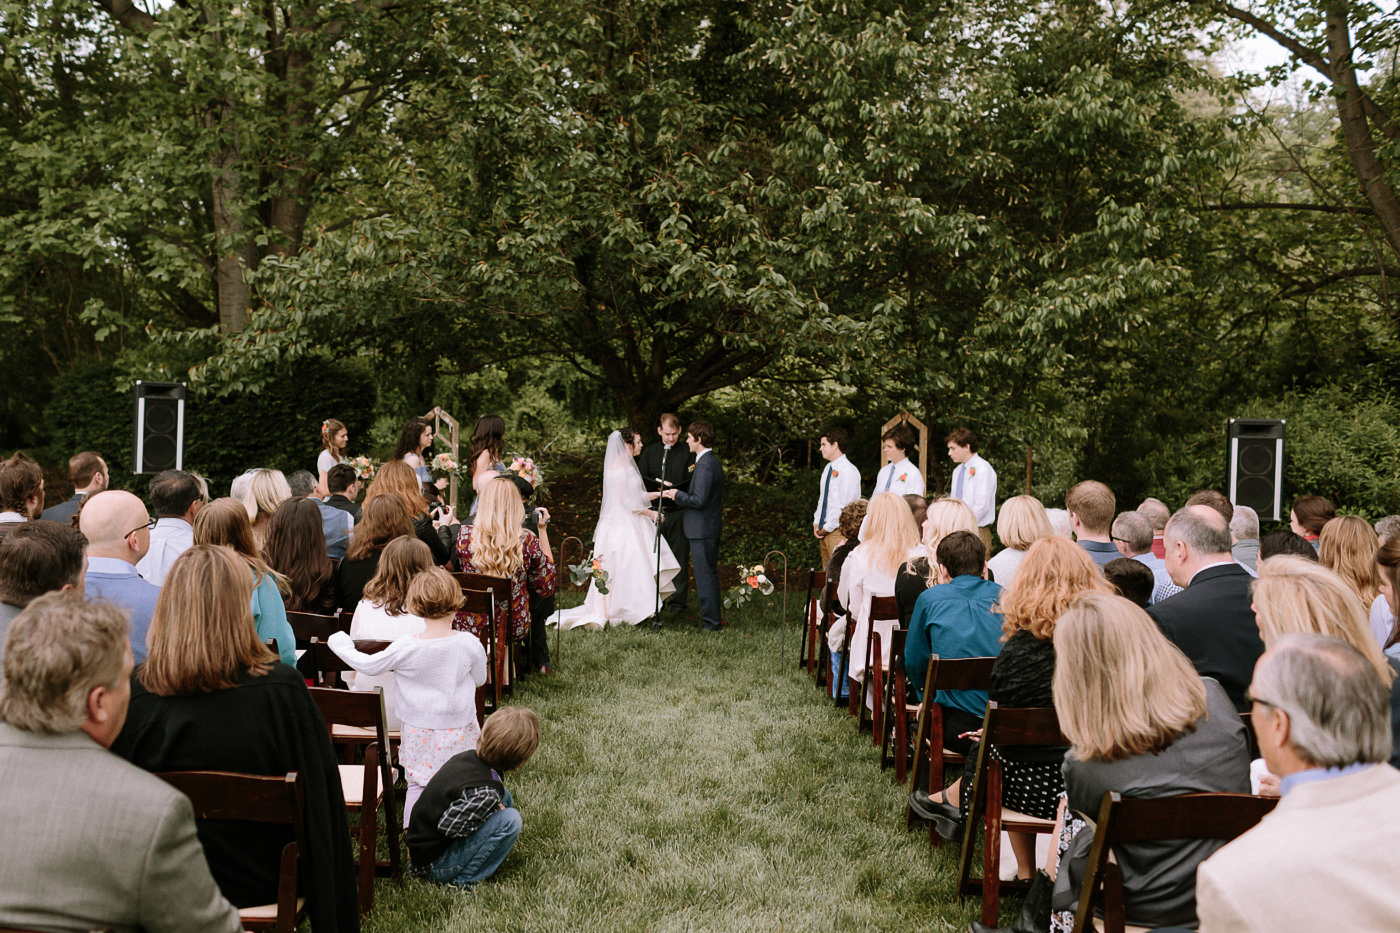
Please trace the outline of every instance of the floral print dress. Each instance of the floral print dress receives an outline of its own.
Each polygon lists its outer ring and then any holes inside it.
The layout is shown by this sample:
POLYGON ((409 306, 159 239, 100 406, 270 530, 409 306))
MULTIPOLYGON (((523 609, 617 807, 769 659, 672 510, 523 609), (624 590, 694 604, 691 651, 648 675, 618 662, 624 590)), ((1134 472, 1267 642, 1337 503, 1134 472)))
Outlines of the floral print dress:
MULTIPOLYGON (((522 529, 522 565, 511 578, 511 597, 509 606, 498 606, 497 630, 509 633, 510 641, 520 641, 527 635, 531 627, 530 598, 553 595, 556 589, 556 572, 554 563, 544 552, 536 534, 522 529)), ((482 573, 473 559, 472 552, 473 525, 463 525, 457 543, 457 557, 462 572, 482 573)), ((487 620, 484 615, 459 612, 453 624, 454 630, 469 631, 486 642, 487 620)))

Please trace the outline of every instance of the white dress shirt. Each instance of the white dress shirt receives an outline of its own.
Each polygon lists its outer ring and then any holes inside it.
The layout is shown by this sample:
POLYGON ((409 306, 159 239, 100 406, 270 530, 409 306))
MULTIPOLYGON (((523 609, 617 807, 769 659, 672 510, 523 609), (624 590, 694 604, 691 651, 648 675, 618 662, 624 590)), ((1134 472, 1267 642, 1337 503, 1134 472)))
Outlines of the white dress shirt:
POLYGON ((887 492, 903 496, 909 494, 924 496, 926 488, 925 480, 919 469, 906 457, 896 462, 887 464, 878 472, 872 495, 887 492))
POLYGON ((141 577, 157 586, 162 586, 165 578, 174 562, 187 550, 193 546, 193 527, 181 517, 160 517, 150 533, 150 547, 146 555, 135 566, 141 577))
POLYGON ((979 455, 973 454, 969 460, 955 468, 949 494, 962 499, 973 512, 979 527, 993 525, 996 513, 996 502, 997 474, 988 462, 979 455))
POLYGON ((836 460, 828 462, 822 473, 818 489, 817 505, 813 515, 813 526, 821 526, 826 532, 835 532, 839 527, 840 514, 844 506, 861 497, 861 483, 859 471, 844 454, 836 460), (822 498, 824 491, 827 496, 825 519, 821 520, 822 508, 822 498))

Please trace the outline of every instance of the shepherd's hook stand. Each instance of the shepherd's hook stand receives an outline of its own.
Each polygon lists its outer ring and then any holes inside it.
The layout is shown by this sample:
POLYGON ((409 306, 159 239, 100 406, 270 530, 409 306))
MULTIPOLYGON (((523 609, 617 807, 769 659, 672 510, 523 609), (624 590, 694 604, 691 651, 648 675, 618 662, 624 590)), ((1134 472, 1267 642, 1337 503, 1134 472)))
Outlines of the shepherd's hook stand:
POLYGON ((779 625, 780 630, 779 639, 780 665, 786 639, 788 594, 789 585, 788 574, 788 558, 785 552, 778 550, 772 550, 764 555, 763 562, 766 567, 770 557, 776 554, 782 557, 783 563, 783 597, 782 608, 779 625))
MULTIPOLYGON (((567 536, 561 542, 559 548, 559 559, 556 565, 556 581, 561 581, 558 567, 568 567, 568 563, 565 558, 566 548, 571 540, 578 545, 580 557, 584 554, 584 548, 581 539, 575 536, 567 536)), ((560 652, 562 640, 562 625, 560 621, 562 610, 556 598, 556 643, 553 660, 558 665, 561 656, 560 652)), ((560 588, 559 583, 556 584, 556 593, 560 588)))

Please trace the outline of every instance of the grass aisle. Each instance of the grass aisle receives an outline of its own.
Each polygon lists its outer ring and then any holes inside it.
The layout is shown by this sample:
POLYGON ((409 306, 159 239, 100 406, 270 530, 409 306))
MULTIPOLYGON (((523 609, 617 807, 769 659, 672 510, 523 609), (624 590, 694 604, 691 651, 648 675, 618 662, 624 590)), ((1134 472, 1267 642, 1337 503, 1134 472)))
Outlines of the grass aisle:
POLYGON ((631 629, 565 632, 555 676, 524 681, 513 703, 534 709, 544 727, 541 749, 522 771, 506 777, 525 824, 518 844, 497 875, 470 895, 412 880, 401 887, 382 880, 366 933, 415 930, 474 931, 867 930, 894 931, 965 930, 977 907, 954 896, 956 854, 952 847, 933 851, 924 832, 902 830, 904 791, 879 767, 878 750, 796 670, 796 629, 790 626, 780 666, 777 595, 762 610, 734 614, 723 635, 703 635, 693 625, 675 626, 653 637, 631 629))

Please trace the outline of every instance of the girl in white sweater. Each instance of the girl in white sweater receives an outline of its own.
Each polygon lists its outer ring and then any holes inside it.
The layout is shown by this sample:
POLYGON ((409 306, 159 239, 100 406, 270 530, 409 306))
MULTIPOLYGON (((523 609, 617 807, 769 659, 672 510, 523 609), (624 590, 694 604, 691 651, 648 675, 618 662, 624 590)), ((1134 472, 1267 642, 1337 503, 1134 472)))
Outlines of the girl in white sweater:
POLYGON ((328 641, 329 647, 358 672, 371 675, 394 671, 397 713, 402 721, 399 760, 406 770, 409 785, 403 812, 406 827, 413 805, 430 779, 446 761, 458 753, 475 749, 480 734, 475 691, 486 682, 488 663, 482 644, 473 634, 453 631, 450 623, 464 602, 458 582, 443 569, 435 567, 418 574, 409 585, 406 603, 408 611, 426 621, 422 633, 395 639, 384 651, 370 656, 357 650, 350 635, 336 632, 328 641))

